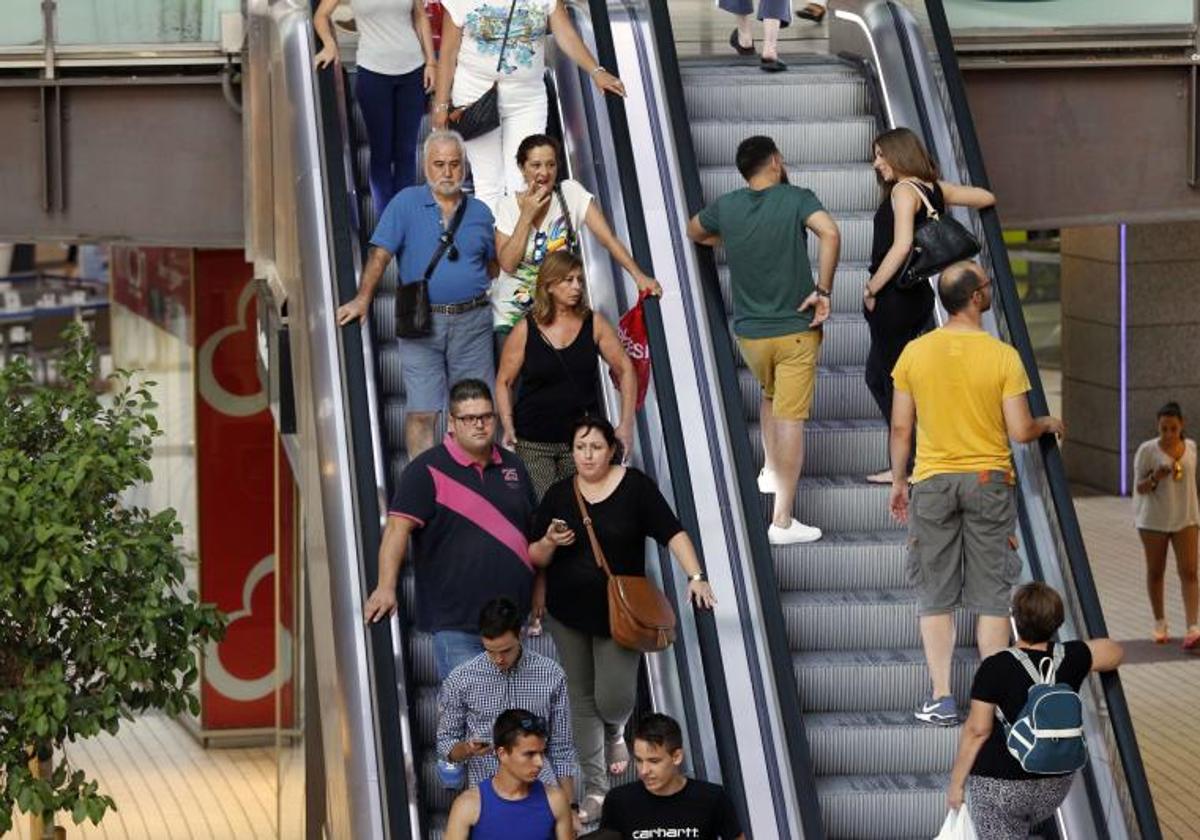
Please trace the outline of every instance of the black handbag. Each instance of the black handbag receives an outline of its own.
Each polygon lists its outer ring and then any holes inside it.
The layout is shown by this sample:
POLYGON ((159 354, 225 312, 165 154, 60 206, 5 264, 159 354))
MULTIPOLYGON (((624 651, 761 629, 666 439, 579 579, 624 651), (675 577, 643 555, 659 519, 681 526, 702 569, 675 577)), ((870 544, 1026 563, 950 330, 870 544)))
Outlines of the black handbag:
MULTIPOLYGON (((457 107, 451 106, 448 115, 448 123, 466 140, 470 140, 498 129, 500 125, 500 117, 498 103, 498 82, 493 82, 492 86, 481 96, 469 105, 457 107)), ((517 0, 512 0, 510 7, 496 69, 500 72, 509 37, 513 17, 517 0)))
POLYGON ((908 184, 916 190, 925 206, 927 217, 914 229, 913 244, 905 263, 893 281, 897 288, 904 290, 912 289, 955 262, 970 259, 980 252, 980 244, 973 234, 949 214, 938 214, 922 187, 911 181, 905 180, 898 183, 908 184))
POLYGON ((397 290, 395 321, 397 338, 412 339, 428 337, 432 331, 432 311, 428 288, 430 278, 445 253, 453 244, 453 239, 463 219, 469 197, 463 194, 449 227, 439 236, 439 243, 421 279, 408 283, 401 283, 397 290))

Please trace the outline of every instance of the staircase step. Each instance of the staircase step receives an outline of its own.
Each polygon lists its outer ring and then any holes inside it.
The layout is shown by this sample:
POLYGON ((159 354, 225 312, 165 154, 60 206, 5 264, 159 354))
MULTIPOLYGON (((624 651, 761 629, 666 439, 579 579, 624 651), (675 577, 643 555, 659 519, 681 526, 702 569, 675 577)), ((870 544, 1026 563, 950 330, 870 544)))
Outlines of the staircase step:
MULTIPOLYGON (((835 273, 832 301, 832 312, 837 313, 853 313, 861 316, 862 308, 862 289, 869 277, 866 263, 858 263, 841 260, 835 273)), ((718 266, 718 276, 726 312, 732 317, 733 305, 728 265, 722 262, 718 266)), ((814 283, 816 278, 816 268, 814 264, 814 283)))
MULTIPOLYGON (((836 217, 839 213, 873 211, 880 200, 880 192, 873 168, 862 160, 852 163, 788 166, 789 183, 809 189, 816 195, 824 209, 836 217)), ((733 164, 731 156, 720 164, 700 167, 700 176, 705 196, 717 196, 746 187, 746 181, 733 164)))
MULTIPOLYGON (((914 708, 928 695, 930 687, 927 669, 922 651, 916 648, 880 648, 871 650, 801 652, 792 654, 801 705, 807 711, 869 711, 914 708)), ((961 708, 965 710, 972 677, 978 662, 977 652, 972 648, 955 649, 951 670, 951 688, 961 708)))
POLYGON ((946 814, 946 789, 949 779, 948 774, 891 774, 887 775, 850 775, 821 777, 815 781, 827 834, 830 839, 853 838, 857 840, 893 839, 900 837, 932 837, 937 834, 946 814))
MULTIPOLYGON (((878 408, 865 384, 865 367, 860 365, 828 366, 823 364, 818 367, 811 417, 827 420, 872 419, 880 417, 878 408)), ((762 389, 752 372, 744 366, 738 368, 739 385, 745 416, 748 421, 759 421, 762 389)), ((736 356, 740 362, 741 357, 739 352, 736 356)))
POLYGON ((915 718, 911 709, 876 712, 836 712, 808 714, 804 717, 814 768, 818 776, 853 774, 905 774, 942 773, 952 766, 961 730, 957 727, 938 727, 925 724, 915 718))
POLYGON ((822 540, 809 544, 773 547, 772 551, 779 587, 784 592, 802 590, 808 592, 863 588, 886 589, 903 587, 905 583, 904 569, 908 536, 902 528, 887 531, 845 532, 826 532, 822 540))
POLYGON ((868 96, 865 80, 859 75, 833 67, 805 70, 789 66, 789 73, 768 75, 752 65, 735 67, 681 68, 687 111, 691 119, 716 119, 736 122, 761 119, 764 113, 780 120, 806 120, 861 116, 867 112, 868 96))
MULTIPOLYGON (((873 649, 887 647, 917 648, 921 645, 918 610, 918 596, 915 588, 863 589, 810 592, 806 591, 784 592, 780 596, 790 647, 794 650, 807 651, 873 649)), ((975 616, 962 610, 954 612, 957 644, 972 646, 975 642, 975 616)))
MULTIPOLYGON (((866 475, 885 469, 888 463, 888 430, 882 419, 851 419, 847 420, 810 420, 804 425, 805 453, 803 474, 809 476, 856 474, 866 475)), ((763 447, 759 422, 748 423, 750 441, 757 461, 763 461, 763 447)))
MULTIPOLYGON (((774 138, 791 173, 795 167, 816 164, 839 163, 862 163, 872 159, 872 144, 877 128, 874 117, 864 115, 802 122, 783 120, 740 120, 692 119, 690 132, 700 167, 730 165, 735 159, 737 147, 745 138, 755 135, 765 135, 774 138)), ((801 179, 792 177, 793 183, 809 186, 801 179)))

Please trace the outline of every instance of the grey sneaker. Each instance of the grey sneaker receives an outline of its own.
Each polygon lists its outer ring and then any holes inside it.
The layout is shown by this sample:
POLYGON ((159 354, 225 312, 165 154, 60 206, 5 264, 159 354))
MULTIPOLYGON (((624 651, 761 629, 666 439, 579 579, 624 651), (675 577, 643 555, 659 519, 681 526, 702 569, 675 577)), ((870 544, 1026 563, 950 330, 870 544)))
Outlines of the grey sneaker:
POLYGON ((917 719, 925 723, 941 726, 956 726, 959 722, 959 716, 955 700, 951 695, 938 698, 929 698, 920 705, 914 714, 917 719))

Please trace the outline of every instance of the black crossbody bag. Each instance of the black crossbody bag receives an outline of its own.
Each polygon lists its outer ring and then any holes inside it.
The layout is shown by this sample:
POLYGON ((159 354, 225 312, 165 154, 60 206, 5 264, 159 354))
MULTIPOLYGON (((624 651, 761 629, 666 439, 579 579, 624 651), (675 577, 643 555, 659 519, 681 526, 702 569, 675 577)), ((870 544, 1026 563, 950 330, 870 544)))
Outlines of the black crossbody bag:
POLYGON ((428 288, 429 281, 438 264, 446 252, 453 244, 453 239, 464 217, 469 197, 463 194, 449 227, 439 236, 439 243, 427 267, 421 280, 400 284, 396 294, 396 334, 398 338, 412 339, 428 337, 432 331, 432 311, 428 288))
MULTIPOLYGON (((451 125, 466 141, 498 129, 500 125, 500 117, 498 105, 498 80, 480 97, 469 105, 456 108, 452 105, 449 110, 448 121, 451 125)), ((506 24, 505 31, 497 63, 497 74, 501 71, 517 0, 512 0, 506 24)))
POLYGON ((980 245, 974 235, 948 213, 938 214, 923 187, 909 180, 899 181, 916 190, 926 209, 927 217, 914 229, 913 244, 905 263, 892 282, 902 290, 915 289, 932 276, 955 262, 970 259, 980 252, 980 245))

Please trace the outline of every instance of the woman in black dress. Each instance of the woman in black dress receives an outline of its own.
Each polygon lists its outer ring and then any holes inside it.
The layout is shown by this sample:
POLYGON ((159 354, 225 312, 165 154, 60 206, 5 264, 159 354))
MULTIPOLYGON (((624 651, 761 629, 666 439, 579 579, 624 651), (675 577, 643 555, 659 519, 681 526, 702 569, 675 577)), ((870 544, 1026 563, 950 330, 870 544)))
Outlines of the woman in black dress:
POLYGON ((609 785, 608 773, 619 774, 628 766, 629 754, 623 739, 624 726, 633 710, 640 653, 618 646, 610 636, 606 576, 594 557, 574 492, 577 485, 603 552, 614 575, 645 575, 646 538, 668 547, 688 578, 689 599, 698 607, 710 608, 716 603, 692 543, 656 485, 641 471, 620 464, 618 442, 611 424, 600 418, 584 417, 573 423, 573 457, 577 475, 554 484, 546 493, 535 515, 534 532, 548 535, 530 545, 532 562, 547 568, 547 623, 567 677, 574 737, 583 775, 580 813, 585 823, 597 820, 609 785))
MULTIPOLYGON (((906 128, 897 128, 879 135, 875 140, 873 165, 885 195, 875 215, 870 275, 863 292, 863 311, 870 330, 871 345, 866 365, 866 383, 884 418, 890 425, 893 389, 891 377, 892 370, 906 344, 933 326, 934 292, 931 283, 919 283, 907 289, 899 289, 893 281, 903 268, 912 248, 914 232, 928 217, 930 206, 940 215, 951 205, 980 209, 994 205, 994 194, 984 189, 942 181, 937 167, 916 135, 906 128)), ((890 484, 893 478, 888 470, 868 477, 868 481, 890 484)))

